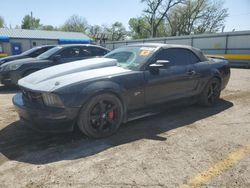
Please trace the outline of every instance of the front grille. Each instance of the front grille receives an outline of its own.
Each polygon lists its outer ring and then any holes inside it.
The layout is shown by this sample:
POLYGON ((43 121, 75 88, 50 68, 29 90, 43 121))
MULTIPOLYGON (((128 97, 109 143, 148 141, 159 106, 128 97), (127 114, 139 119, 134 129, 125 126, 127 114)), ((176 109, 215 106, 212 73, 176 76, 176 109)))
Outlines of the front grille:
POLYGON ((21 89, 23 96, 24 100, 34 103, 41 104, 45 104, 43 103, 42 94, 38 92, 36 92, 30 91, 26 89, 22 88, 21 89))

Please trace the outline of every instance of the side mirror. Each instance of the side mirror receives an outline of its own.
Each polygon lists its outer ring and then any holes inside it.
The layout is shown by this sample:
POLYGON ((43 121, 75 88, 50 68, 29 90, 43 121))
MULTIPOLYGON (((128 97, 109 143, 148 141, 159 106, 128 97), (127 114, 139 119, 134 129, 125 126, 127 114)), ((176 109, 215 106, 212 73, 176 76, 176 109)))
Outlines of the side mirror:
POLYGON ((52 58, 54 62, 56 62, 60 61, 61 57, 61 55, 54 55, 56 56, 52 56, 54 57, 52 58))
POLYGON ((170 65, 170 61, 168 60, 157 60, 156 63, 154 63, 148 66, 151 68, 155 70, 161 69, 165 69, 169 67, 170 65))

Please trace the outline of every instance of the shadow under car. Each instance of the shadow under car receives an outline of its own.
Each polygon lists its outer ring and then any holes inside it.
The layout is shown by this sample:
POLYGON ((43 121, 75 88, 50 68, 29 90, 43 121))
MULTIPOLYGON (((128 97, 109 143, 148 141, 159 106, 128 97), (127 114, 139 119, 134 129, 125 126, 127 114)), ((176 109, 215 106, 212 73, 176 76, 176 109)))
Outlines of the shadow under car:
MULTIPOLYGON (((27 127, 19 121, 13 123, 0 130, 0 151, 7 159, 34 164, 46 164, 63 160, 72 160, 82 158, 99 153, 109 148, 128 143, 142 139, 151 139, 161 141, 165 141, 168 137, 160 135, 160 134, 179 127, 186 126, 200 120, 219 113, 232 107, 233 103, 221 99, 214 107, 206 108, 195 105, 184 107, 173 108, 162 112, 152 116, 128 122, 120 127, 120 129, 114 135, 107 138, 96 140, 88 138, 79 131, 75 131, 70 133, 63 133, 57 134, 41 133, 35 132, 27 127)), ((5 162, 0 156, 0 164, 5 162)))

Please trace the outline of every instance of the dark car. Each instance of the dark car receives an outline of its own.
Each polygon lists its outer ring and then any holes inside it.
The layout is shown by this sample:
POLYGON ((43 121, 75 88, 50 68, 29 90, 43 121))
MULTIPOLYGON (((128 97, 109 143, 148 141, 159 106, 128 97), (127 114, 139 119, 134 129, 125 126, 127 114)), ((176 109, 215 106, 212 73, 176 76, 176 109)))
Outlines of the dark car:
POLYGON ((5 57, 0 59, 0 65, 1 65, 8 62, 15 60, 22 59, 26 58, 33 57, 33 58, 38 56, 43 53, 52 48, 56 46, 54 45, 43 45, 45 46, 41 46, 35 47, 24 52, 22 54, 16 55, 5 57))
POLYGON ((0 83, 7 85, 16 85, 19 79, 39 70, 52 66, 58 65, 60 64, 78 60, 96 57, 106 55, 109 51, 109 50, 99 46, 82 44, 76 44, 74 45, 65 45, 57 46, 49 50, 35 58, 29 58, 18 60, 12 61, 4 64, 0 66, 0 83))
POLYGON ((13 102, 20 117, 28 125, 38 130, 45 131, 71 131, 76 124, 82 132, 91 137, 99 138, 111 135, 118 129, 121 123, 137 117, 150 110, 159 110, 159 105, 166 107, 186 102, 198 102, 206 106, 214 105, 219 99, 221 90, 225 88, 229 80, 230 74, 230 69, 227 60, 219 59, 207 59, 199 49, 181 45, 151 44, 139 44, 119 48, 109 53, 103 58, 84 60, 80 63, 74 62, 49 68, 35 73, 20 80, 19 83, 22 92, 13 97, 13 102))

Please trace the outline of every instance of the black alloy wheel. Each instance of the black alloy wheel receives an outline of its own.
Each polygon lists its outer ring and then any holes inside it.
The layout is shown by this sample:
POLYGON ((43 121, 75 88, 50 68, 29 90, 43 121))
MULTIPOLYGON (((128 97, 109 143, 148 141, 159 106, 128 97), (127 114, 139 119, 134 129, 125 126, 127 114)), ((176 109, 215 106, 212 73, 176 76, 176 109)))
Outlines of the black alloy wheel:
POLYGON ((122 105, 119 99, 115 96, 111 94, 102 94, 92 98, 82 109, 78 120, 78 125, 81 131, 85 134, 90 137, 99 138, 109 136, 113 134, 119 127, 122 121, 123 114, 123 110, 122 105))
POLYGON ((215 78, 211 79, 203 91, 200 97, 200 103, 205 106, 212 106, 219 100, 221 91, 221 83, 219 79, 215 78))
POLYGON ((218 99, 220 95, 220 85, 216 80, 214 83, 213 81, 210 85, 210 87, 209 87, 207 96, 209 104, 214 104, 215 101, 218 100, 218 99))

